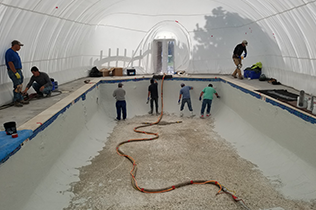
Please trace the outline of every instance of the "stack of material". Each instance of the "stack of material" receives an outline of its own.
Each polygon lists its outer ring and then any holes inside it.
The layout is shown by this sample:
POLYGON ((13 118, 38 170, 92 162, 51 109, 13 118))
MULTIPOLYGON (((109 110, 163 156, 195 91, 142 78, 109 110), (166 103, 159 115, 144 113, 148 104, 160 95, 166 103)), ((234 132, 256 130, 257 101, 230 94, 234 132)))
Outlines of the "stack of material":
POLYGON ((103 68, 99 70, 102 72, 103 77, 108 76, 123 76, 123 68, 113 67, 111 68, 103 68))
POLYGON ((297 98, 299 95, 289 92, 285 89, 272 89, 268 90, 255 90, 257 91, 264 94, 269 96, 278 100, 289 101, 297 101, 297 98))

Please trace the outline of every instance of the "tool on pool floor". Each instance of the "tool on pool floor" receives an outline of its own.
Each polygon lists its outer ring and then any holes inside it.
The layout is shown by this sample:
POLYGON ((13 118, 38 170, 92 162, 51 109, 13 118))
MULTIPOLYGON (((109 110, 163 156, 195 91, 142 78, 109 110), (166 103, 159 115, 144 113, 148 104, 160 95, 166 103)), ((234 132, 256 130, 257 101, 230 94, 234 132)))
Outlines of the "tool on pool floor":
MULTIPOLYGON (((159 138, 159 134, 157 133, 138 130, 138 129, 158 124, 160 123, 163 116, 163 85, 165 74, 162 78, 161 89, 161 102, 162 106, 160 115, 157 121, 153 123, 144 122, 143 125, 138 126, 133 129, 135 132, 155 136, 151 138, 131 139, 119 143, 116 148, 117 153, 121 156, 125 157, 131 162, 133 166, 131 172, 130 170, 131 180, 132 186, 137 190, 144 193, 162 193, 171 191, 184 186, 201 184, 211 184, 217 186, 220 190, 215 194, 217 195, 225 193, 231 196, 235 202, 241 205, 245 210, 250 210, 246 205, 244 201, 236 196, 225 187, 215 180, 192 180, 167 187, 158 189, 151 189, 143 188, 139 186, 136 179, 137 165, 135 160, 130 156, 126 154, 121 150, 120 151, 120 146, 129 143, 141 141, 149 141, 154 140, 159 138)), ((173 124, 177 123, 181 123, 183 121, 176 121, 174 122, 164 122, 163 125, 173 124)))

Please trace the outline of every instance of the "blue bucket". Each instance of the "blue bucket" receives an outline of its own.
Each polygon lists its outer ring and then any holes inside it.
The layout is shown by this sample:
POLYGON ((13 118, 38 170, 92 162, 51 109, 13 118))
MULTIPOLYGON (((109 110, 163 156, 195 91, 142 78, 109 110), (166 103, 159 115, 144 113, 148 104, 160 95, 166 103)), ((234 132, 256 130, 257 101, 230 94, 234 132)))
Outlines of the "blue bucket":
POLYGON ((53 83, 52 81, 53 88, 52 86, 52 91, 57 90, 58 90, 58 83, 59 82, 55 81, 53 83))

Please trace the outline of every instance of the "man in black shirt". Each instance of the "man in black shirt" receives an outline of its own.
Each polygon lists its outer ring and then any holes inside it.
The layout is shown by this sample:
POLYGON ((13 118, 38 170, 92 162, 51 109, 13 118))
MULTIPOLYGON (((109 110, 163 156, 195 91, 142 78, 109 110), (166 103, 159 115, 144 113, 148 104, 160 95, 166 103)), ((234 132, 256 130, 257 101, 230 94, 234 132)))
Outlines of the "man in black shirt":
POLYGON ((46 73, 42 72, 40 72, 36 66, 31 67, 31 71, 33 75, 30 80, 22 94, 26 94, 30 87, 32 86, 37 93, 38 97, 43 97, 44 95, 42 94, 46 94, 46 96, 50 96, 51 95, 52 87, 52 83, 49 77, 46 73))
POLYGON ((236 66, 236 70, 235 70, 232 75, 235 78, 237 78, 236 74, 237 75, 238 73, 238 77, 239 79, 243 79, 243 77, 241 71, 242 65, 241 60, 247 56, 247 51, 246 47, 248 44, 249 43, 245 40, 243 40, 241 44, 238 44, 235 48, 233 52, 233 56, 232 57, 234 62, 236 66), (243 57, 241 55, 244 51, 245 52, 243 57))
POLYGON ((156 80, 152 79, 150 81, 151 84, 148 88, 148 96, 147 103, 149 100, 150 95, 151 97, 150 101, 150 105, 151 111, 150 109, 149 114, 152 114, 153 112, 153 102, 155 102, 156 113, 157 115, 161 113, 158 112, 158 84, 156 80))

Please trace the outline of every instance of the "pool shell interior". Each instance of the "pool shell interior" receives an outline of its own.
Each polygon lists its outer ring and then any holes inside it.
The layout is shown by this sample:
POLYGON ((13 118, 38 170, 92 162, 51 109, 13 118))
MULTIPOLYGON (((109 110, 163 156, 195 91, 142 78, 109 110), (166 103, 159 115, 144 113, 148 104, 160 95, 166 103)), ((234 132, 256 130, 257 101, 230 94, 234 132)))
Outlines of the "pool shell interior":
MULTIPOLYGON (((34 130, 32 136, 24 142, 20 150, 2 165, 1 173, 3 178, 12 179, 13 185, 1 182, 1 188, 6 190, 7 194, 1 198, 1 203, 12 209, 12 205, 20 206, 29 199, 24 193, 34 191, 37 187, 37 181, 45 178, 53 169, 54 164, 72 144, 76 133, 81 133, 82 127, 90 121, 93 115, 101 106, 108 115, 109 123, 103 128, 110 133, 115 125, 115 107, 108 105, 113 103, 112 93, 118 82, 123 82, 125 88, 128 92, 127 98, 128 106, 128 117, 145 114, 147 112, 146 97, 150 77, 143 77, 139 76, 134 78, 120 78, 114 79, 110 78, 94 79, 76 91, 18 128, 19 130, 28 129, 34 130), (55 142, 41 140, 34 143, 33 139, 41 139, 50 138, 54 136, 55 142), (67 132, 56 133, 56 129, 64 130, 67 125, 67 132), (18 202, 13 198, 17 196, 23 198, 18 202), (132 106, 133 103, 141 103, 141 106, 132 106), (12 167, 17 161, 20 167, 12 167), (69 115, 77 116, 68 120, 69 115), (56 127, 52 130, 46 128, 54 126, 56 127), (73 119, 76 123, 68 121, 73 119), (83 113, 81 116, 75 113, 83 113), (20 191, 17 193, 17 186, 20 191), (14 178, 10 175, 14 173, 14 178)), ((267 138, 275 140, 277 144, 285 148, 286 153, 290 154, 289 159, 298 159, 297 163, 305 164, 308 169, 305 175, 311 179, 315 178, 314 169, 316 168, 315 155, 312 148, 316 146, 314 142, 316 117, 257 92, 250 85, 246 85, 227 78, 213 77, 175 77, 164 82, 164 111, 171 113, 178 113, 177 101, 181 82, 194 84, 194 94, 199 95, 200 91, 211 82, 221 96, 220 101, 213 100, 212 114, 217 122, 217 130, 226 139, 236 139, 236 132, 227 132, 227 127, 234 127, 234 123, 225 112, 218 111, 223 103, 239 115, 242 119, 250 124, 252 128, 258 132, 266 134, 267 138)), ((256 156, 245 149, 244 151, 236 146, 243 157, 250 158, 256 156)), ((72 167, 80 167, 82 163, 74 161, 68 164, 72 167)), ((200 101, 192 100, 193 107, 200 107, 200 101)), ((239 143, 243 146, 247 145, 247 141, 239 143)), ((102 148, 103 143, 97 143, 98 147, 102 148)), ((195 108, 195 114, 199 113, 199 108, 195 108)), ((96 154, 97 148, 91 153, 96 154)), ((84 158, 89 159, 91 154, 84 158)), ((158 83, 161 87, 161 79, 158 83)))

